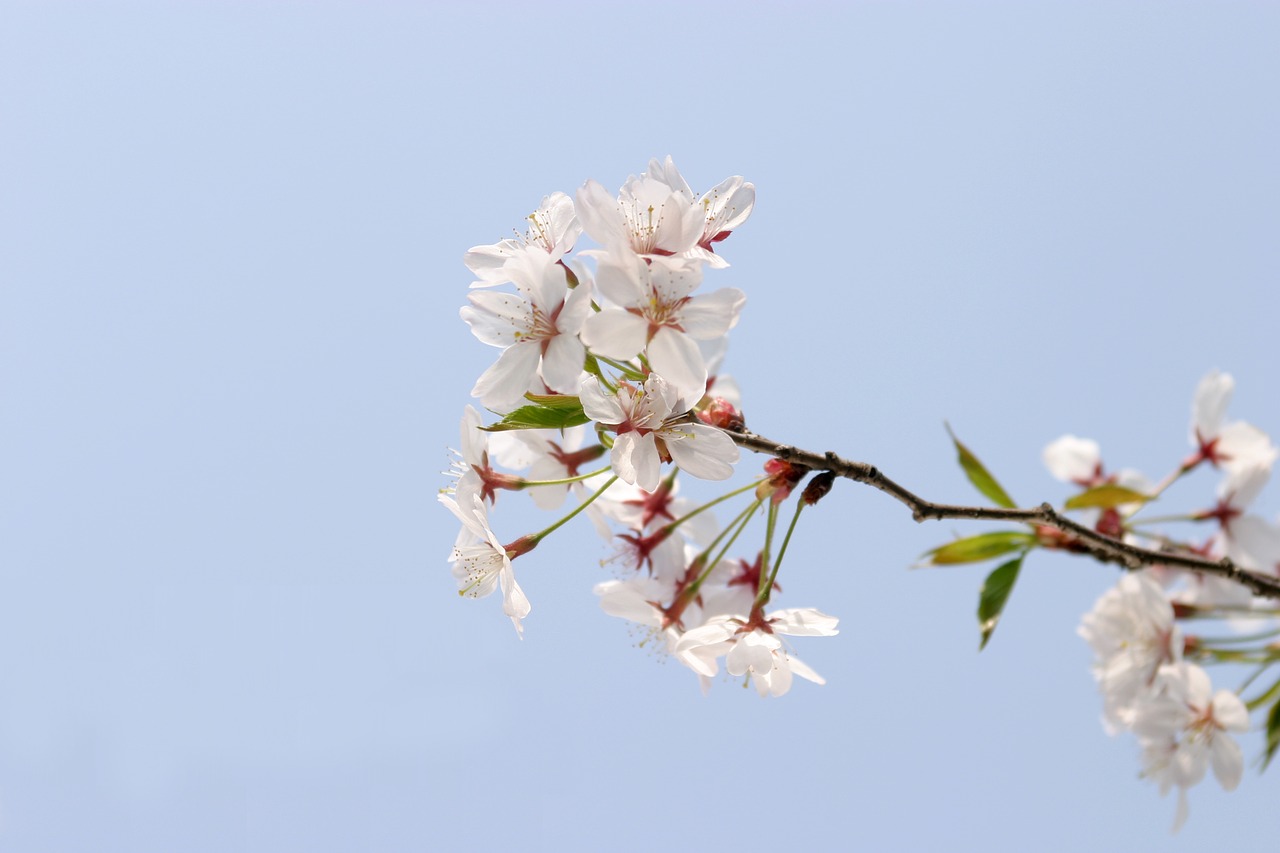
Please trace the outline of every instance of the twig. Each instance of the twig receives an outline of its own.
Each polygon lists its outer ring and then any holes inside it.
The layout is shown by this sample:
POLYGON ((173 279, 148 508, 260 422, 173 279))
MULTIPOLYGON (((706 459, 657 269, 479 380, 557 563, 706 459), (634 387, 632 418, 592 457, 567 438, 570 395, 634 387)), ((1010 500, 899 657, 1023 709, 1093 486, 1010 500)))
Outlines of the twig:
POLYGON ((844 459, 833 452, 816 453, 773 441, 744 429, 738 432, 727 431, 731 438, 741 447, 821 471, 828 470, 842 477, 871 486, 891 496, 909 508, 915 521, 950 519, 1009 521, 1048 527, 1067 535, 1069 539, 1065 547, 1073 551, 1085 553, 1102 562, 1118 564, 1131 571, 1149 566, 1169 566, 1192 570, 1232 580, 1249 588, 1256 595, 1280 600, 1280 578, 1242 569, 1228 558, 1215 561, 1184 553, 1159 551, 1138 547, 1098 532, 1063 516, 1048 502, 1034 508, 1006 508, 953 505, 937 503, 923 499, 889 478, 873 465, 844 459))

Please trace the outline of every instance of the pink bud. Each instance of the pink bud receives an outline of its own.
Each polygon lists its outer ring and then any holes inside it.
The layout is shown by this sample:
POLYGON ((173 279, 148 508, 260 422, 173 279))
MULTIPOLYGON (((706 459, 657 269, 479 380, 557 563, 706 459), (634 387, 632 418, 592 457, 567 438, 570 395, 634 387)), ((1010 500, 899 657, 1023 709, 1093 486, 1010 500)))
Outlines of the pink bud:
POLYGON ((745 421, 741 412, 724 398, 716 397, 705 408, 698 412, 698 417, 707 424, 732 432, 742 432, 745 428, 745 421))

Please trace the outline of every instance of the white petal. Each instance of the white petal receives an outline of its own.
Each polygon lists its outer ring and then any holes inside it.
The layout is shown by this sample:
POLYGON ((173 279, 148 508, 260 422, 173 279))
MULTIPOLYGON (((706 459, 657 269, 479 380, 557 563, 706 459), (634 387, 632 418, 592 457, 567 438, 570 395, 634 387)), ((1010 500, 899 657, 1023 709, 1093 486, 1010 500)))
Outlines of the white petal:
POLYGON ((585 413, 591 420, 604 424, 620 424, 627 418, 616 395, 609 395, 604 392, 595 376, 584 376, 581 381, 579 387, 579 398, 585 413))
POLYGON ((541 374, 546 385, 550 388, 562 394, 573 394, 579 389, 579 381, 583 371, 585 352, 583 345, 577 338, 558 334, 547 343, 542 357, 541 374))
POLYGON ((700 479, 716 481, 728 479, 733 473, 733 465, 739 460, 740 452, 731 438, 721 430, 704 424, 686 423, 670 429, 664 429, 661 434, 675 464, 689 474, 700 479), (679 431, 679 436, 668 439, 669 434, 679 431))
POLYGON ((581 336, 582 342, 595 353, 612 359, 629 359, 636 355, 644 348, 649 326, 648 322, 640 317, 620 309, 607 309, 587 318, 582 327, 581 336))
POLYGON ((780 650, 773 655, 773 668, 769 675, 769 684, 771 696, 779 697, 786 694, 792 685, 792 671, 785 653, 780 650))
POLYGON ((737 324, 740 313, 746 301, 746 295, 736 288, 723 288, 711 293, 693 297, 681 309, 681 325, 691 337, 701 340, 710 340, 723 337, 737 324))
POLYGON ((1225 791, 1231 791, 1235 789, 1241 780, 1243 768, 1242 750, 1233 738, 1222 733, 1216 733, 1213 738, 1211 746, 1211 761, 1214 774, 1225 791))
POLYGON ((518 340, 517 336, 527 335, 532 331, 534 322, 532 304, 516 294, 492 291, 482 291, 467 295, 470 305, 461 307, 460 315, 470 326, 476 337, 486 344, 504 347, 509 346, 518 340))
POLYGON ((1101 461, 1100 448, 1096 441, 1077 437, 1073 435, 1065 435, 1046 446, 1042 455, 1044 463, 1054 478, 1067 483, 1091 482, 1096 478, 1101 461))
POLYGON ((520 621, 530 613, 531 607, 527 598, 515 580, 513 569, 509 560, 505 560, 503 568, 499 571, 499 578, 503 593, 504 602, 503 607, 504 613, 510 617, 519 636, 523 637, 523 628, 520 621))
POLYGON ((788 658, 789 664, 793 673, 814 683, 821 685, 826 685, 826 680, 801 660, 793 655, 788 654, 788 658))
POLYGON ((660 481, 660 469, 661 463, 652 433, 641 436, 633 431, 618 436, 611 455, 614 470, 624 482, 632 483, 649 492, 655 491, 660 481))
POLYGON ((623 224, 617 200, 600 184, 593 180, 589 180, 576 192, 576 208, 579 219, 587 234, 602 245, 610 245, 625 239, 623 224))
POLYGON ((1217 437, 1234 387, 1234 381, 1230 375, 1214 370, 1202 379, 1196 390, 1192 408, 1192 438, 1194 443, 1197 432, 1200 439, 1207 441, 1217 437))
POLYGON ((1214 721, 1226 731, 1245 732, 1249 727, 1249 719, 1247 707, 1236 693, 1225 690, 1220 690, 1215 694, 1212 704, 1212 710, 1214 721))
POLYGON ((1257 466, 1270 467, 1277 457, 1277 450, 1266 433, 1246 422, 1234 422, 1224 426, 1221 430, 1215 450, 1223 459, 1222 467, 1230 472, 1257 466))
POLYGON ((519 404, 537 373, 541 347, 536 343, 513 345, 504 350, 497 361, 480 376, 472 390, 472 396, 480 398, 485 406, 496 411, 503 411, 519 404))
POLYGON ((679 397, 686 401, 699 401, 705 392, 707 375, 701 353, 693 339, 686 334, 667 327, 661 327, 649 342, 647 353, 652 370, 674 386, 679 397))
POLYGON ((560 334, 574 336, 579 334, 586 319, 592 315, 591 301, 592 297, 592 286, 589 280, 580 280, 580 284, 568 294, 564 301, 564 305, 556 320, 556 327, 560 334))
POLYGON ((834 636, 839 633, 837 627, 839 619, 812 608, 794 608, 770 612, 768 616, 770 626, 775 632, 795 636, 834 636))

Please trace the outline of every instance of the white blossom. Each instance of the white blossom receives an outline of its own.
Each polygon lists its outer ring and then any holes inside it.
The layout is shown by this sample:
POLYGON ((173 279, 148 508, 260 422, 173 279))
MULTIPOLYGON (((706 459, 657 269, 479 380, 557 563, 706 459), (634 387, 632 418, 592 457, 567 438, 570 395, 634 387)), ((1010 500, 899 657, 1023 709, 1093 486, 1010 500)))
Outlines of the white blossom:
POLYGON ((568 290, 564 267, 549 260, 545 253, 525 250, 511 259, 506 268, 521 291, 520 295, 494 291, 474 292, 468 296, 470 304, 461 308, 461 315, 482 342, 505 348, 498 360, 479 377, 471 393, 494 411, 506 411, 517 406, 538 377, 552 391, 571 394, 576 390, 582 372, 585 350, 577 335, 591 309, 591 289, 588 281, 568 290))
MULTIPOLYGON (((778 635, 808 636, 833 636, 838 634, 836 618, 811 608, 797 608, 770 612, 756 623, 740 616, 720 616, 709 619, 705 625, 686 632, 677 645, 677 652, 696 656, 700 661, 715 660, 723 655, 727 672, 734 677, 749 676, 760 697, 780 696, 788 692, 796 675, 822 685, 826 680, 786 649, 778 635)), ((708 676, 714 676, 714 667, 708 676)))
POLYGON ((669 459, 692 476, 709 480, 721 480, 729 478, 739 457, 738 448, 724 431, 691 420, 687 415, 691 406, 658 373, 652 373, 640 387, 621 381, 615 392, 606 394, 593 376, 585 378, 580 387, 580 398, 586 415, 594 421, 610 427, 617 433, 611 453, 611 466, 620 479, 653 493, 658 488, 661 462, 669 459))
POLYGON ((1118 584, 1099 598, 1092 611, 1083 617, 1078 633, 1090 644, 1095 656, 1094 672, 1104 699, 1104 716, 1110 728, 1125 727, 1131 722, 1134 703, 1151 690, 1161 665, 1181 660, 1183 645, 1182 635, 1174 620, 1173 608, 1159 584, 1144 573, 1130 573, 1121 578, 1118 584))
POLYGON ((1186 790, 1200 782, 1210 767, 1222 787, 1228 791, 1234 790, 1242 779, 1243 761, 1240 746, 1227 732, 1246 732, 1249 726, 1248 710, 1237 694, 1221 689, 1213 694, 1209 677, 1202 668, 1184 661, 1161 667, 1156 692, 1135 707, 1132 726, 1143 745, 1143 775, 1157 783, 1163 796, 1175 785, 1180 792, 1173 830, 1180 828, 1187 815, 1186 790))
POLYGON ((697 403, 706 390, 707 366, 697 341, 720 339, 735 326, 746 298, 742 291, 729 287, 698 296, 692 295, 702 279, 700 265, 681 258, 640 258, 633 254, 614 252, 598 256, 596 286, 613 305, 587 318, 582 328, 582 340, 594 353, 624 361, 644 352, 653 370, 678 388, 683 396, 697 403))
POLYGON ((543 252, 553 261, 558 261, 571 250, 582 229, 581 225, 575 213, 572 200, 565 193, 557 192, 544 198, 540 207, 527 217, 528 227, 525 234, 502 240, 495 244, 472 247, 464 257, 464 262, 479 279, 470 286, 474 288, 494 286, 512 281, 511 272, 507 267, 508 262, 531 248, 543 252))
POLYGON ((449 558, 454 565, 452 573, 458 584, 460 595, 472 598, 487 597, 499 585, 503 594, 503 611, 511 620, 518 634, 523 635, 522 619, 530 613, 531 606, 515 579, 512 562, 507 550, 489 526, 485 505, 478 495, 471 495, 471 504, 466 508, 446 495, 440 494, 439 499, 463 524, 463 531, 449 558))
MULTIPOLYGON (((700 210, 703 225, 701 234, 696 244, 686 252, 687 256, 703 261, 713 268, 724 268, 729 264, 713 251, 715 244, 724 240, 747 220, 751 213, 755 202, 755 187, 740 176, 731 176, 691 203, 700 210)), ((692 200, 696 195, 675 166, 672 157, 668 156, 665 161, 651 160, 645 176, 659 180, 692 200)))

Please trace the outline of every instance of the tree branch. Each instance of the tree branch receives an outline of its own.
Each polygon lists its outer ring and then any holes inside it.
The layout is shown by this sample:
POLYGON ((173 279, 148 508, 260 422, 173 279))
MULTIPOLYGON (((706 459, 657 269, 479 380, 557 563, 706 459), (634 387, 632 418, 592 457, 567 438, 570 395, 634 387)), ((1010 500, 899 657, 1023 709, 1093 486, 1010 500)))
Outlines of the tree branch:
POLYGON ((845 459, 830 451, 822 454, 779 443, 744 429, 740 431, 725 430, 740 447, 814 469, 830 471, 839 476, 879 489, 908 507, 916 522, 954 518, 976 520, 1009 521, 1052 528, 1068 537, 1062 548, 1089 555, 1102 562, 1118 564, 1131 571, 1148 566, 1168 566, 1187 569, 1229 579, 1248 587, 1256 595, 1280 600, 1280 578, 1240 568, 1228 558, 1215 561, 1184 553, 1159 551, 1138 547, 1098 532, 1062 515, 1048 502, 1028 509, 952 505, 937 503, 923 499, 887 477, 874 465, 845 459))

